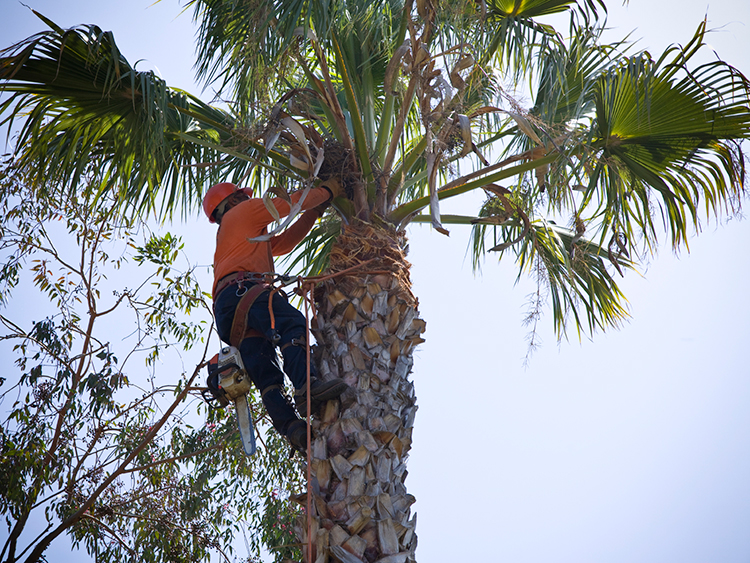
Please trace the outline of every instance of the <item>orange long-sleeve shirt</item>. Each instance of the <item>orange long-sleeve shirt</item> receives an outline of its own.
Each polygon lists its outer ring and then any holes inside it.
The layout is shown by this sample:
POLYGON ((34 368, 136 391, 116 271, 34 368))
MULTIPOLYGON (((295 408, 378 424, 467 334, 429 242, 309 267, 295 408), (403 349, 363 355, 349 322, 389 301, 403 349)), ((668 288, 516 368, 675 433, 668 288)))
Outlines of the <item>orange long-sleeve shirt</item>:
MULTIPOLYGON (((302 240, 313 226, 319 215, 313 208, 327 201, 331 196, 325 188, 317 188, 309 191, 302 205, 304 212, 291 226, 266 242, 252 242, 248 240, 268 233, 267 226, 275 220, 260 198, 253 198, 242 202, 229 210, 223 215, 217 235, 217 240, 214 258, 214 282, 213 286, 214 298, 218 281, 233 272, 274 272, 273 256, 278 256, 291 252, 302 240)), ((281 217, 288 215, 291 209, 287 202, 275 197, 272 201, 281 217)), ((299 191, 291 195, 292 202, 296 203, 303 194, 299 191)))

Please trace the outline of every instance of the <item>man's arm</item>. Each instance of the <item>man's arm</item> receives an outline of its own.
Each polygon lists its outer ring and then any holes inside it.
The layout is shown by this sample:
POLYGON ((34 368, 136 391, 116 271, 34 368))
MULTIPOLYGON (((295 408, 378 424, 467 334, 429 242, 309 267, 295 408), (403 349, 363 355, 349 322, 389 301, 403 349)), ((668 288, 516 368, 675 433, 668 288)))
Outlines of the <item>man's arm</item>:
MULTIPOLYGON (((302 208, 305 212, 291 225, 281 233, 271 238, 270 243, 273 256, 279 256, 291 252, 305 237, 321 214, 319 207, 332 199, 332 194, 331 190, 325 187, 319 187, 310 191, 304 201, 302 208)), ((295 192, 291 197, 293 202, 297 202, 302 192, 295 192)))
POLYGON ((291 225, 283 232, 271 238, 270 242, 273 256, 278 256, 286 254, 292 251, 304 238, 320 216, 318 209, 311 209, 306 211, 291 225))
MULTIPOLYGON (((270 225, 275 219, 268 210, 261 198, 252 198, 246 202, 242 202, 241 207, 243 216, 255 224, 262 226, 270 225)), ((301 207, 302 211, 308 211, 330 200, 331 196, 330 190, 318 187, 309 191, 301 207)), ((280 217, 285 217, 290 213, 291 207, 289 203, 283 199, 279 198, 274 198, 270 200, 275 207, 280 217)), ((292 193, 290 197, 292 204, 297 203, 303 194, 302 190, 292 193)), ((243 187, 243 191, 252 197, 252 191, 243 187)))

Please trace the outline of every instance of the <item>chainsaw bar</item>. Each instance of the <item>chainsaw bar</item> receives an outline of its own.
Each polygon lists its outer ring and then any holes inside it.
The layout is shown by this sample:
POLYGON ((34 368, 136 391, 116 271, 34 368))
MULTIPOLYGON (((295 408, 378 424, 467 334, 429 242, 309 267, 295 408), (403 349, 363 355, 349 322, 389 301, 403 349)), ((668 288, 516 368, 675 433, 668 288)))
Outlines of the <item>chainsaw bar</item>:
POLYGON ((252 456, 256 453, 256 448, 255 432, 253 424, 251 413, 246 394, 244 394, 235 398, 235 407, 239 431, 244 450, 247 456, 252 456))

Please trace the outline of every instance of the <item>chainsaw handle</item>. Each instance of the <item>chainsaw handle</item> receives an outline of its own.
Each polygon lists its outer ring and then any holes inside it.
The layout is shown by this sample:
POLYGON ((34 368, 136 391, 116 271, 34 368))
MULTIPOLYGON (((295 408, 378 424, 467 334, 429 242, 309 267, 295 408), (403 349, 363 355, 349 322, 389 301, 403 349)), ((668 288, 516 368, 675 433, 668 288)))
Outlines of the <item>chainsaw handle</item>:
POLYGON ((225 404, 222 405, 220 400, 212 394, 210 388, 205 388, 201 390, 202 397, 205 403, 211 408, 218 409, 223 408, 227 405, 225 404))

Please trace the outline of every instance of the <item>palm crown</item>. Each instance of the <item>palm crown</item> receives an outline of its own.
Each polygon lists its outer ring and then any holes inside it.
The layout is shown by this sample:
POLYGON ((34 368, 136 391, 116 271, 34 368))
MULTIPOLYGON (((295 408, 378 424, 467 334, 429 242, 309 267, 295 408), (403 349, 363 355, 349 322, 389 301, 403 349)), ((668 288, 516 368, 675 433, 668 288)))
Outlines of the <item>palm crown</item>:
POLYGON ((208 185, 222 179, 251 185, 266 196, 285 196, 285 189, 337 178, 345 189, 325 223, 312 232, 297 259, 313 271, 321 270, 341 225, 358 221, 401 228, 411 221, 428 221, 442 234, 451 223, 472 224, 474 259, 489 251, 514 254, 521 271, 540 268, 548 282, 556 327, 563 331, 571 314, 577 327, 591 330, 616 324, 626 315, 614 273, 630 266, 629 256, 655 244, 663 222, 674 246, 683 243, 702 206, 711 214, 738 208, 743 189, 744 159, 738 143, 750 133, 747 79, 721 60, 695 67, 690 60, 701 47, 706 29, 703 22, 690 42, 654 58, 646 52, 627 54, 623 44, 601 43, 603 4, 591 1, 495 1, 449 5, 429 0, 321 3, 191 0, 199 26, 198 73, 205 81, 215 83, 231 102, 210 105, 188 93, 170 88, 151 72, 139 72, 120 54, 112 35, 92 25, 66 31, 42 17, 51 29, 8 49, 0 62, 4 90, 12 94, 0 108, 7 122, 22 119, 17 158, 32 180, 46 190, 77 190, 84 179, 102 191, 116 191, 124 213, 166 215, 195 208, 208 185), (482 188, 488 196, 475 216, 440 215, 440 201, 482 188), (569 39, 536 18, 570 11, 569 39), (522 108, 507 85, 533 84, 533 108, 522 108))

